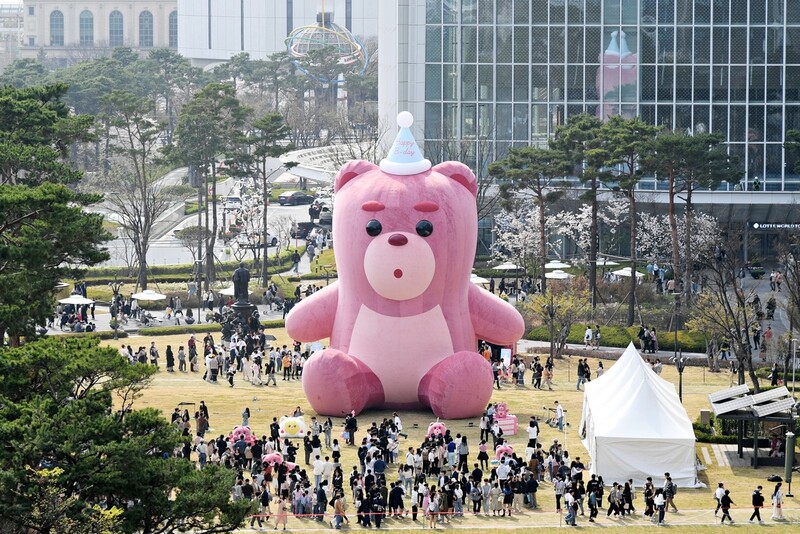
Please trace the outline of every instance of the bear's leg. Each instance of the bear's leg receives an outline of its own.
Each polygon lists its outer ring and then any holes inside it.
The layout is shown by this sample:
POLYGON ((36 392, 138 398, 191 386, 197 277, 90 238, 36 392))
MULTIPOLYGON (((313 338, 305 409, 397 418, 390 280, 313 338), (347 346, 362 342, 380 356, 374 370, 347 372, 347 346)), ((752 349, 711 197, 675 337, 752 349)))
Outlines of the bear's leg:
POLYGON ((421 380, 418 390, 420 402, 430 406, 436 416, 445 419, 458 419, 479 416, 485 409, 492 395, 493 376, 491 367, 483 357, 475 352, 461 351, 446 358, 433 367, 421 380))
POLYGON ((331 348, 312 354, 303 367, 302 379, 304 392, 312 407, 318 414, 339 417, 354 410, 357 414, 366 408, 382 404, 384 400, 383 388, 377 376, 362 362, 345 353, 331 348))

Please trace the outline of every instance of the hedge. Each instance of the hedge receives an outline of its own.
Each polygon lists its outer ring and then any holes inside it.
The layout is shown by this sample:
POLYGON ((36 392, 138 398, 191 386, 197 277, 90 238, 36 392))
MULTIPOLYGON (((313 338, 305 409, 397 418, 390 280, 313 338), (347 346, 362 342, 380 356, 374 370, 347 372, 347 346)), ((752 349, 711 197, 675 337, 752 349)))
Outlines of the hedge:
POLYGON ((707 425, 701 423, 699 418, 692 424, 697 441, 707 443, 730 444, 735 444, 737 441, 736 435, 727 435, 722 433, 723 430, 722 421, 715 418, 712 414, 710 421, 711 424, 707 425))
MULTIPOLYGON (((96 337, 102 340, 108 340, 114 338, 114 334, 113 330, 111 331, 105 331, 83 332, 66 333, 58 335, 58 337, 96 337)), ((120 329, 117 331, 117 335, 118 339, 120 339, 128 337, 128 333, 120 329)))
MULTIPOLYGON (((787 369, 787 372, 784 378, 783 366, 781 362, 778 367, 778 376, 779 380, 783 380, 784 384, 788 381, 790 383, 793 379, 797 380, 800 376, 800 369, 796 369, 793 374, 791 369, 787 369)), ((770 380, 769 375, 772 373, 771 366, 766 366, 760 368, 756 370, 756 374, 760 379, 770 380)), ((762 388, 762 392, 763 390, 766 388, 762 388)))
MULTIPOLYGON (((221 325, 218 323, 201 323, 203 324, 182 325, 158 327, 144 328, 139 331, 139 334, 146 336, 159 336, 213 332, 221 332, 221 325)), ((285 325, 285 321, 281 319, 274 319, 260 322, 264 328, 283 328, 285 325)))
MULTIPOLYGON (((610 325, 601 328, 601 345, 615 347, 626 347, 632 340, 638 345, 638 336, 639 326, 626 327, 610 325)), ((706 349, 704 337, 699 331, 678 331, 678 347, 686 352, 693 352, 704 353, 706 349)), ((572 324, 567 340, 568 343, 579 344, 583 343, 586 323, 572 324)), ((526 334, 526 340, 549 341, 549 328, 546 324, 532 329, 526 334)), ((662 331, 657 334, 659 350, 674 350, 674 343, 675 333, 662 331)))

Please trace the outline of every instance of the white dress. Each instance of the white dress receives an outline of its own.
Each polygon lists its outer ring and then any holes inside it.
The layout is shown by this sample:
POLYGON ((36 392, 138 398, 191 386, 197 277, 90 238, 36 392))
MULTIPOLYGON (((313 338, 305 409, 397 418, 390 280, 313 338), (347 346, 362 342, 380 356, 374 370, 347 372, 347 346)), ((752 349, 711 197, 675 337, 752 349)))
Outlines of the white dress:
POLYGON ((782 499, 783 495, 780 489, 773 496, 772 500, 773 506, 772 519, 783 519, 782 504, 782 499))

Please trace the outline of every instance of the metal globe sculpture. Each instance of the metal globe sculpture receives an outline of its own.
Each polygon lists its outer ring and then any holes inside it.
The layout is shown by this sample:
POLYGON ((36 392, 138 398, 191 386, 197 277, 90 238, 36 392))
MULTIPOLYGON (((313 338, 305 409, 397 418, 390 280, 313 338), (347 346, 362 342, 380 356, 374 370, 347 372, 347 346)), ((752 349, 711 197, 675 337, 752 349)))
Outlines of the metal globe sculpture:
POLYGON ((333 79, 323 79, 317 74, 312 74, 305 69, 299 60, 306 58, 311 52, 327 48, 331 48, 340 65, 351 67, 358 76, 365 72, 369 62, 369 58, 365 45, 349 31, 333 22, 333 14, 329 12, 322 12, 317 14, 317 24, 304 26, 294 29, 285 40, 288 52, 295 60, 295 65, 301 72, 326 84, 337 84, 345 82, 337 76, 333 79))

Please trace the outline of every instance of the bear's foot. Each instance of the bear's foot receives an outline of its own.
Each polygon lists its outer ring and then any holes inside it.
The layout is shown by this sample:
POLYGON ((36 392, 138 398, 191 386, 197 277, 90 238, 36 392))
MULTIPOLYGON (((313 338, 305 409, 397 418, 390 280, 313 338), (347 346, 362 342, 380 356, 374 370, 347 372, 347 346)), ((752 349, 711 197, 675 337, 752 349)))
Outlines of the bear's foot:
POLYGON ((478 416, 484 411, 491 398, 493 379, 491 366, 480 354, 462 350, 448 357, 433 367, 421 380, 417 393, 422 403, 430 406, 436 416, 445 419, 460 419, 478 416))
POLYGON ((329 348, 311 356, 304 366, 302 375, 303 389, 314 411, 321 415, 335 416, 340 417, 354 410, 357 415, 366 408, 382 404, 384 400, 383 389, 379 379, 365 364, 349 355, 336 349, 329 348))

